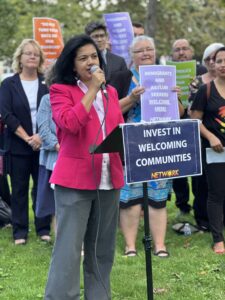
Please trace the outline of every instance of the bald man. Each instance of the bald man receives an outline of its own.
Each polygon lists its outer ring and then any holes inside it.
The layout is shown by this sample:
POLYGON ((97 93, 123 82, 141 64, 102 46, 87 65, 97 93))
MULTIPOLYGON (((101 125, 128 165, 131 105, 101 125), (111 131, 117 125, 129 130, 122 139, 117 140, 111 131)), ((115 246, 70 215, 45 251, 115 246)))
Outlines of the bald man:
POLYGON ((189 43, 186 39, 178 39, 173 43, 172 50, 172 60, 175 61, 185 61, 192 60, 193 56, 193 50, 189 43))
MULTIPOLYGON (((175 40, 172 46, 172 60, 175 61, 181 62, 184 61, 188 61, 193 59, 194 51, 188 40, 184 39, 179 39, 175 40)), ((197 75, 201 75, 207 72, 207 70, 204 66, 197 64, 196 67, 196 73, 197 75)))
MULTIPOLYGON (((181 178, 175 179, 173 181, 173 189, 176 196, 176 205, 180 210, 179 216, 180 215, 189 214, 191 207, 189 203, 189 189, 188 178, 183 177, 185 178, 181 178)), ((179 39, 175 40, 172 46, 172 60, 175 61, 180 62, 185 61, 189 61, 193 59, 194 51, 192 47, 187 39, 179 39)), ((204 66, 200 65, 196 65, 196 73, 197 75, 201 75, 207 72, 207 70, 204 66)), ((185 114, 184 119, 188 116, 185 114)))

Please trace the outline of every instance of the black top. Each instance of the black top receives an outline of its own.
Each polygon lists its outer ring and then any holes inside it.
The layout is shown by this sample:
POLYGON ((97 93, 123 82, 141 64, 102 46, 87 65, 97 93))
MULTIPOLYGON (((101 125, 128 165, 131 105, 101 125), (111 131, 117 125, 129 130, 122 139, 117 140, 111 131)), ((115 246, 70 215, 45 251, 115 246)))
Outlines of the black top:
MULTIPOLYGON (((195 99, 192 105, 191 110, 195 110, 204 112, 203 118, 202 122, 206 128, 210 131, 218 138, 219 138, 223 146, 225 146, 225 98, 221 97, 215 85, 213 80, 210 84, 210 93, 208 101, 207 98, 207 85, 205 84, 201 86, 196 94, 195 99)), ((209 141, 203 138, 203 147, 210 147, 209 141)))

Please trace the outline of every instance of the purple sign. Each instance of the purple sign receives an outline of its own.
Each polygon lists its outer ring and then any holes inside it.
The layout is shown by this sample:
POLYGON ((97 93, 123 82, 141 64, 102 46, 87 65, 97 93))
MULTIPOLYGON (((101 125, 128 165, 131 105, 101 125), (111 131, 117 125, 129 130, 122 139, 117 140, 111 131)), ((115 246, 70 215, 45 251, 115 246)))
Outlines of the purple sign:
POLYGON ((172 90, 176 85, 176 68, 173 66, 151 65, 148 65, 139 67, 140 81, 140 85, 145 87, 145 91, 143 95, 141 95, 141 120, 148 122, 162 121, 179 120, 179 109, 178 104, 177 93, 172 90))
POLYGON ((104 16, 104 17, 107 28, 109 35, 110 40, 112 47, 111 49, 112 53, 116 54, 124 58, 128 66, 130 65, 131 61, 130 55, 129 48, 134 36, 133 31, 132 23, 128 12, 122 12, 120 13, 111 13, 102 15, 104 16))

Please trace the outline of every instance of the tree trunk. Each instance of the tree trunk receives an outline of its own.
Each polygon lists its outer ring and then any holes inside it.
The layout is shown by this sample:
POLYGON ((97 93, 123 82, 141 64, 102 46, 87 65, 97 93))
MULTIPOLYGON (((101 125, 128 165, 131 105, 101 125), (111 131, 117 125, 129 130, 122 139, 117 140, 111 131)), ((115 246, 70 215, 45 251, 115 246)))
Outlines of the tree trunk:
POLYGON ((146 31, 146 34, 153 38, 155 37, 156 27, 156 12, 157 0, 149 0, 147 8, 147 14, 145 27, 146 31))

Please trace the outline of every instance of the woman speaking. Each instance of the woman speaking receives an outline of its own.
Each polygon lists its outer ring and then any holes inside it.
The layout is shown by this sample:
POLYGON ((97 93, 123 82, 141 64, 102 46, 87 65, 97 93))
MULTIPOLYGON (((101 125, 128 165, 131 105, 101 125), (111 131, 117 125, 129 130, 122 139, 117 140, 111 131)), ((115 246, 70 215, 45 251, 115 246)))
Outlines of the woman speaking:
POLYGON ((110 292, 110 275, 114 256, 120 188, 124 185, 122 164, 118 153, 91 155, 88 151, 93 144, 99 144, 118 124, 123 123, 123 119, 117 95, 116 90, 109 86, 107 87, 108 101, 100 89, 105 80, 104 74, 101 68, 102 62, 101 54, 92 39, 85 35, 79 35, 68 41, 55 65, 54 83, 50 89, 50 96, 53 118, 57 127, 57 134, 60 146, 59 156, 50 181, 55 184, 56 215, 57 225, 57 233, 46 290, 45 300, 80 300, 80 267, 82 244, 84 240, 84 298, 88 300, 111 299, 110 292))

